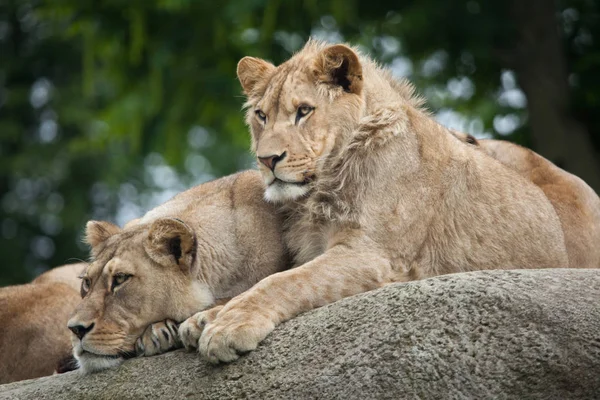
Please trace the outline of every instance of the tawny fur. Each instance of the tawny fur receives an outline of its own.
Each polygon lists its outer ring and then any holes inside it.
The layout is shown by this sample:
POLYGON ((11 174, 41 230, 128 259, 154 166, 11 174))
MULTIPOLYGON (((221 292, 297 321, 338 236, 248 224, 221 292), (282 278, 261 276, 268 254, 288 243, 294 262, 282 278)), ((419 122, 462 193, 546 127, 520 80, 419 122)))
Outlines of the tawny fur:
POLYGON ((0 384, 51 375, 58 366, 60 361, 71 354, 71 345, 69 332, 66 327, 69 316, 80 301, 78 276, 86 265, 82 263, 78 263, 55 268, 41 275, 29 284, 0 288, 0 331, 0 384))
POLYGON ((69 286, 78 292, 79 292, 81 285, 81 281, 80 276, 84 271, 87 264, 82 262, 62 266, 50 269, 50 270, 40 275, 31 282, 34 283, 61 282, 69 286))
POLYGON ((271 275, 225 305, 203 331, 198 341, 199 351, 212 362, 235 360, 240 352, 251 350, 278 324, 300 313, 354 294, 374 289, 388 284, 455 272, 500 268, 556 268, 569 266, 563 234, 556 212, 540 188, 487 155, 456 140, 422 108, 423 101, 415 96, 408 82, 394 80, 389 73, 350 47, 310 41, 299 53, 278 67, 256 58, 243 58, 238 65, 238 76, 248 98, 246 119, 251 131, 253 149, 259 160, 276 156, 278 161, 273 170, 263 162, 258 164, 266 185, 265 198, 278 204, 287 213, 285 242, 292 252, 296 268, 271 275))
POLYGON ((457 132, 452 132, 456 137, 465 142, 476 146, 489 155, 515 171, 542 189, 546 196, 552 204, 560 220, 565 239, 565 243, 569 261, 569 266, 573 268, 600 268, 600 199, 593 189, 586 184, 583 180, 559 168, 548 160, 529 149, 506 141, 486 139, 475 140, 467 135, 457 132))
POLYGON ((282 241, 282 223, 275 208, 263 200, 264 186, 257 171, 247 171, 206 183, 179 194, 164 204, 150 211, 143 217, 129 223, 122 229, 107 222, 89 221, 86 234, 94 257, 83 278, 90 288, 70 319, 69 326, 94 326, 81 340, 72 334, 73 350, 85 373, 118 365, 127 357, 136 354, 152 355, 168 349, 173 344, 174 325, 168 319, 180 322, 200 311, 217 304, 242 292, 269 274, 283 270, 288 264, 282 241), (130 276, 119 285, 112 287, 118 274, 130 276), (151 340, 163 340, 163 334, 169 336, 164 343, 151 340))

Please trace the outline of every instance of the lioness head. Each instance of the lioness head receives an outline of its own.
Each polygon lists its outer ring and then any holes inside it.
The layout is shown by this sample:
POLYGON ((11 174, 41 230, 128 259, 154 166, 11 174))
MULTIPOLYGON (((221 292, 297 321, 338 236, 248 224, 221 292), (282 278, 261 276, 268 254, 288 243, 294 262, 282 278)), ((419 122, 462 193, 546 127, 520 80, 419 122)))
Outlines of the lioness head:
POLYGON ((141 224, 122 230, 117 226, 106 222, 91 221, 87 223, 86 239, 91 247, 93 260, 82 276, 81 291, 82 301, 76 309, 68 323, 68 327, 71 331, 74 353, 84 373, 116 366, 135 353, 135 341, 149 324, 169 318, 181 321, 198 311, 213 305, 213 298, 207 286, 192 278, 196 248, 194 232, 182 221, 171 218, 161 218, 150 224, 141 224))
POLYGON ((361 95, 363 90, 362 67, 357 54, 349 47, 342 45, 328 46, 311 40, 301 52, 286 62, 277 67, 263 60, 247 56, 238 63, 237 74, 248 100, 246 120, 251 129, 253 150, 257 156, 259 168, 267 186, 265 195, 268 200, 276 202, 296 199, 310 192, 311 182, 318 178, 319 168, 323 161, 338 148, 359 121, 364 102, 361 95))

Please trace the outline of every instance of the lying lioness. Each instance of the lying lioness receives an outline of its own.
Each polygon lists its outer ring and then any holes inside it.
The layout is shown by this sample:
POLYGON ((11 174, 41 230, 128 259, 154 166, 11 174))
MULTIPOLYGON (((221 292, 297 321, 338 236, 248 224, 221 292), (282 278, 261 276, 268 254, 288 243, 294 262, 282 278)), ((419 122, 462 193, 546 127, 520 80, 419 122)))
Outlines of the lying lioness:
POLYGON ((50 375, 57 369, 62 372, 66 366, 60 365, 63 360, 68 359, 71 352, 70 335, 65 328, 68 318, 80 300, 78 289, 80 282, 78 277, 86 264, 78 263, 55 268, 41 275, 29 284, 5 287, 0 289, 0 384, 50 375))
POLYGON ((93 260, 83 276, 81 289, 82 301, 67 324, 72 333, 73 352, 85 373, 115 366, 134 354, 151 355, 178 344, 177 326, 170 321, 160 322, 169 319, 180 322, 199 311, 239 294, 266 276, 284 269, 288 265, 281 235, 282 222, 275 208, 263 201, 264 186, 257 171, 247 171, 201 185, 181 193, 162 205, 150 211, 142 218, 129 223, 122 229, 108 222, 90 221, 87 225, 86 237, 91 249, 93 260))
POLYGON ((242 352, 253 350, 278 324, 300 313, 345 297, 389 284, 456 272, 501 268, 557 268, 569 266, 561 223, 551 203, 539 187, 482 152, 457 140, 428 114, 408 83, 395 80, 389 72, 345 45, 329 45, 312 41, 288 61, 277 67, 263 60, 247 57, 238 63, 238 76, 247 97, 247 122, 250 127, 253 148, 266 186, 265 196, 288 213, 284 242, 293 253, 296 268, 271 275, 229 302, 217 313, 200 313, 180 327, 185 346, 197 347, 210 362, 233 361, 242 352), (207 322, 205 329, 198 329, 190 322, 195 320, 198 327, 207 322))
POLYGON ((543 157, 528 149, 506 141, 486 139, 476 139, 472 136, 454 131, 453 134, 462 141, 476 146, 489 155, 515 171, 541 188, 554 207, 559 218, 563 229, 570 267, 581 268, 600 268, 600 199, 593 189, 588 186, 583 180, 561 169, 543 157))

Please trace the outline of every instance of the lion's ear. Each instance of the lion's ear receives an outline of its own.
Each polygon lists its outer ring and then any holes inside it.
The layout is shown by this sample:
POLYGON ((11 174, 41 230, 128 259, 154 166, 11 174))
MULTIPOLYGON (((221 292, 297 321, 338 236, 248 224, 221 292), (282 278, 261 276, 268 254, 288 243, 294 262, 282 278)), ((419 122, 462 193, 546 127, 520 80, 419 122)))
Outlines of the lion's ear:
POLYGON ((360 95, 363 86, 362 71, 362 66, 356 53, 350 48, 344 45, 335 45, 325 48, 318 56, 315 65, 317 80, 321 82, 339 86, 346 92, 360 95))
POLYGON ((90 245, 91 249, 91 253, 93 257, 96 257, 100 249, 100 246, 108 239, 112 236, 120 232, 121 229, 116 225, 109 222, 103 221, 99 221, 91 220, 86 223, 86 231, 84 241, 90 245))
POLYGON ((239 62, 237 66, 237 75, 244 92, 247 96, 251 95, 254 91, 258 82, 262 80, 272 73, 275 69, 274 65, 264 60, 252 57, 244 57, 239 62))
POLYGON ((174 218, 162 218, 153 222, 150 227, 148 235, 144 243, 144 246, 147 253, 155 262, 165 266, 176 264, 186 271, 191 269, 195 255, 196 247, 196 240, 195 235, 191 228, 182 221, 174 218))
POLYGON ((96 247, 104 242, 109 238, 114 235, 120 232, 120 228, 116 225, 109 222, 103 221, 99 221, 91 220, 86 223, 86 229, 85 242, 89 244, 92 248, 96 247))

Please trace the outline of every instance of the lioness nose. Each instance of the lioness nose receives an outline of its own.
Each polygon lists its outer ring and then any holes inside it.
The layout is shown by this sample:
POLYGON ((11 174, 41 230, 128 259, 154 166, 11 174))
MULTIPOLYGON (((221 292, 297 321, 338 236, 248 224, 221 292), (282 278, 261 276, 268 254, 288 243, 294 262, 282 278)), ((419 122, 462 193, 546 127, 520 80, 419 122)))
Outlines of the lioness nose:
POLYGON ((91 323, 91 324, 86 327, 87 326, 76 324, 78 325, 68 325, 68 329, 70 329, 80 340, 89 332, 93 329, 95 323, 91 323))
POLYGON ((259 161, 272 171, 273 171, 277 163, 282 160, 286 157, 286 152, 284 152, 280 155, 273 155, 265 157, 258 157, 259 161))

